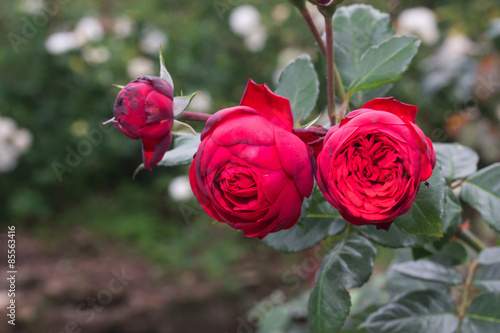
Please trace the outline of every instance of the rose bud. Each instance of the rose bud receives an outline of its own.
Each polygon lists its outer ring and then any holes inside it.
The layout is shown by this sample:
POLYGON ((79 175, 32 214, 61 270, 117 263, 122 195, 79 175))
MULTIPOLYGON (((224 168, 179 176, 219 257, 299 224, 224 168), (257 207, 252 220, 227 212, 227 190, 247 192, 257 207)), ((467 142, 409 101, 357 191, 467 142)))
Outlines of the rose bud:
POLYGON ((114 117, 111 121, 115 127, 131 139, 141 139, 142 143, 143 162, 147 170, 151 170, 161 159, 170 146, 172 138, 171 128, 173 124, 173 90, 171 85, 165 80, 159 77, 149 76, 144 76, 132 81, 123 88, 118 95, 114 107, 114 117))
POLYGON ((375 99, 365 104, 362 109, 351 112, 337 125, 330 129, 324 139, 324 146, 318 157, 318 168, 316 176, 318 185, 328 202, 338 209, 345 220, 355 225, 373 224, 380 228, 388 230, 395 217, 407 213, 415 199, 421 182, 427 180, 432 174, 436 159, 432 143, 414 123, 418 107, 399 102, 391 97, 375 99))
POLYGON ((303 199, 310 196, 313 188, 313 175, 310 149, 293 132, 293 116, 288 99, 276 95, 265 85, 258 85, 250 79, 239 106, 219 111, 209 118, 201 135, 202 141, 190 169, 190 183, 195 195, 206 212, 215 219, 243 231, 246 236, 263 238, 270 233, 292 227, 300 217, 303 199))

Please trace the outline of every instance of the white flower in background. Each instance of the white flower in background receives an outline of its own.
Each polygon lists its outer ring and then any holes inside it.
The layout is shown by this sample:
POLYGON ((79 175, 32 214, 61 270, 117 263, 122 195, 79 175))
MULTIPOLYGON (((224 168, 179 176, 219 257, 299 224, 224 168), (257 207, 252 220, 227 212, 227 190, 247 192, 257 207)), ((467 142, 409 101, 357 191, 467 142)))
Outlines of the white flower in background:
POLYGON ((437 24, 437 19, 435 13, 430 9, 423 7, 417 7, 405 10, 399 15, 397 22, 397 31, 399 35, 410 34, 418 36, 425 45, 434 45, 439 39, 440 33, 437 24))
POLYGON ((289 4, 282 3, 275 5, 271 13, 272 18, 275 23, 281 24, 287 20, 290 16, 291 12, 290 8, 292 7, 288 5, 289 4))
POLYGON ((14 120, 7 117, 0 117, 0 173, 13 170, 17 165, 20 155, 26 152, 30 148, 32 141, 32 134, 26 129, 18 129, 14 120))
POLYGON ((83 48, 82 52, 82 56, 85 61, 90 64, 100 64, 105 62, 109 60, 111 55, 111 54, 107 47, 104 46, 94 47, 87 46, 83 48))
POLYGON ((12 170, 17 166, 17 162, 20 154, 19 150, 12 146, 4 143, 0 143, 0 173, 2 173, 7 172, 12 170))
POLYGON ((168 38, 166 34, 160 30, 154 29, 150 30, 148 29, 143 32, 143 36, 140 42, 140 47, 144 52, 153 55, 158 55, 160 44, 163 50, 167 49, 168 42, 168 38))
POLYGON ((6 141, 9 138, 14 134, 17 128, 17 126, 14 120, 10 118, 6 117, 0 117, 0 142, 6 141))
POLYGON ((42 12, 44 8, 44 1, 42 0, 25 0, 21 2, 20 6, 21 10, 28 14, 34 14, 32 15, 38 14, 42 12))
POLYGON ((45 47, 48 52, 55 55, 62 54, 80 47, 80 44, 75 37, 75 35, 71 32, 65 31, 67 32, 58 32, 51 34, 48 38, 45 43, 45 47))
POLYGON ((123 16, 116 19, 114 23, 113 30, 117 37, 127 37, 131 35, 133 31, 134 26, 134 22, 128 17, 127 16, 123 16))
POLYGON ((155 65, 151 59, 144 57, 138 57, 132 59, 127 66, 127 73, 129 77, 135 79, 140 76, 150 75, 154 75, 155 69, 155 65))
POLYGON ((32 136, 31 132, 26 129, 23 128, 16 131, 11 138, 11 142, 14 147, 15 147, 22 153, 26 152, 31 146, 32 142, 32 136))
POLYGON ((475 54, 477 50, 477 45, 472 42, 468 37, 460 33, 451 33, 446 39, 441 47, 440 52, 444 57, 449 57, 459 59, 475 54))
POLYGON ((263 50, 265 46, 268 36, 266 27, 262 26, 257 27, 259 28, 253 30, 250 34, 245 37, 244 42, 247 49, 253 52, 258 52, 263 50))
POLYGON ((104 28, 99 19, 90 15, 79 20, 74 30, 75 37, 79 44, 82 45, 92 41, 99 41, 103 39, 104 35, 104 28))
POLYGON ((245 37, 249 35, 256 29, 260 26, 260 14, 256 8, 252 6, 248 5, 244 5, 236 8, 232 11, 229 17, 229 24, 232 31, 236 34, 240 36, 245 37))
POLYGON ((212 99, 210 94, 206 92, 202 91, 201 91, 197 93, 197 94, 193 99, 189 106, 189 110, 196 112, 207 113, 211 111, 212 107, 212 99))
POLYGON ((171 181, 168 190, 170 197, 176 201, 187 201, 193 197, 193 193, 190 184, 188 176, 178 176, 171 181))

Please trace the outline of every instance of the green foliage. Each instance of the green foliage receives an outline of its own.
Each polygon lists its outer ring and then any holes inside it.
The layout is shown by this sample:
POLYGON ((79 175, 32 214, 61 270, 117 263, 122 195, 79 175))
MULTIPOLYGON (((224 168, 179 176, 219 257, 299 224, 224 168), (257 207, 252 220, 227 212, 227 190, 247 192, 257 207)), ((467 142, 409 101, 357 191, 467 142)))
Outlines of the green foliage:
POLYGON ((442 236, 441 221, 443 214, 443 209, 445 193, 445 184, 438 164, 432 175, 427 181, 428 185, 425 183, 420 183, 419 191, 413 205, 407 213, 397 218, 394 222, 400 229, 414 235, 436 236, 438 237, 442 236))
POLYGON ((488 224, 491 227, 500 234, 500 163, 496 163, 478 171, 478 172, 467 178, 466 182, 462 185, 461 198, 466 202, 477 210, 488 224))
POLYGON ((500 307, 498 306, 500 303, 500 293, 494 292, 479 294, 477 297, 473 299, 471 304, 467 309, 466 316, 463 320, 461 328, 461 333, 490 332, 496 332, 500 330, 500 307))
POLYGON ((270 234, 262 240, 265 244, 277 250, 289 252, 299 252, 312 247, 328 237, 337 235, 345 229, 347 222, 342 219, 338 211, 330 206, 325 200, 319 190, 316 188, 310 198, 305 200, 302 206, 302 215, 297 224, 289 229, 270 234))
POLYGON ((478 269, 474 277, 474 287, 481 291, 500 292, 500 263, 496 263, 494 264, 484 265, 478 269))
POLYGON ((309 55, 302 55, 286 67, 281 74, 275 93, 285 98, 289 99, 293 113, 295 122, 298 123, 302 123, 310 114, 314 108, 319 94, 319 80, 309 55))
POLYGON ((449 182, 469 176, 477 171, 477 165, 479 158, 478 154, 472 149, 457 143, 434 143, 433 145, 435 150, 436 156, 445 177, 449 182))
POLYGON ((447 267, 431 260, 422 259, 422 260, 406 262, 394 265, 392 269, 400 273, 414 278, 454 285, 462 283, 462 277, 459 271, 453 268, 447 267))
POLYGON ((313 333, 320 333, 335 332, 341 329, 348 314, 351 303, 349 295, 346 289, 360 286, 368 280, 372 272, 373 265, 376 254, 376 249, 369 241, 357 235, 350 235, 346 234, 343 238, 328 255, 324 260, 316 276, 316 283, 310 296, 309 303, 309 323, 313 333))
POLYGON ((415 333, 425 332, 430 333, 456 333, 459 323, 459 321, 455 314, 455 305, 451 297, 442 292, 433 290, 418 291, 407 294, 397 298, 392 302, 381 308, 369 317, 367 321, 362 325, 370 333, 400 333, 402 332, 415 333))
MULTIPOLYGON (((372 89, 380 87, 375 93, 379 96, 384 94, 391 88, 387 84, 397 81, 408 68, 411 61, 417 52, 420 42, 417 38, 405 36, 395 36, 395 32, 391 25, 389 15, 384 14, 370 6, 364 5, 353 5, 339 8, 334 15, 333 24, 335 39, 335 58, 348 98, 358 91, 372 89)), ((369 98, 357 95, 358 105, 368 100, 369 98)))

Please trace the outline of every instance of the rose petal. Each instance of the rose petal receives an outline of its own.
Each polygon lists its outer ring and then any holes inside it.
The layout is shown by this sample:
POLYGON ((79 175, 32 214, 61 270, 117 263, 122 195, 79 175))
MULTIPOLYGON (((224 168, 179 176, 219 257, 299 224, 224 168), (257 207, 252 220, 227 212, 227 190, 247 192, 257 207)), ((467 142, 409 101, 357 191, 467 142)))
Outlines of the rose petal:
POLYGON ((363 105, 363 109, 370 109, 375 110, 386 111, 394 114, 398 116, 403 117, 414 123, 418 108, 416 106, 403 103, 398 100, 396 100, 392 97, 387 97, 385 98, 377 98, 372 100, 368 102, 363 105))
POLYGON ((273 93, 266 84, 258 85, 252 80, 250 78, 249 81, 240 103, 241 106, 248 106, 258 111, 260 115, 269 120, 276 125, 281 127, 286 130, 291 132, 293 128, 293 114, 291 109, 289 100, 273 93))
POLYGON ((157 165, 161 160, 167 150, 170 146, 172 139, 172 134, 169 132, 163 139, 157 140, 146 139, 142 139, 143 162, 147 170, 151 171, 153 167, 157 165))

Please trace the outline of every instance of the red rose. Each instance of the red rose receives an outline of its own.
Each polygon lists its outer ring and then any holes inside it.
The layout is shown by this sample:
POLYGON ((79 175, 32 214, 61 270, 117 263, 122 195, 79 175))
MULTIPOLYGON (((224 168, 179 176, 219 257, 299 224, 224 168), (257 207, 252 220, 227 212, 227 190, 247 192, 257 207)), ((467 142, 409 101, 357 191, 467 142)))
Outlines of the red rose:
POLYGON ((258 85, 250 80, 239 106, 219 111, 210 117, 201 136, 202 141, 190 169, 190 182, 194 193, 204 209, 210 216, 235 228, 243 230, 246 236, 263 238, 270 233, 289 228, 295 224, 300 216, 303 199, 311 195, 313 184, 313 176, 310 152, 306 144, 293 134, 293 118, 289 101, 285 98, 276 95, 265 85, 258 85))
POLYGON ((375 224, 379 228, 387 229, 396 217, 405 213, 409 210, 416 197, 420 182, 427 180, 432 174, 436 159, 432 143, 414 123, 418 107, 398 102, 391 97, 375 99, 365 104, 362 109, 351 112, 337 125, 329 130, 324 140, 324 146, 318 158, 317 182, 327 201, 339 210, 344 219, 355 225, 375 224))
POLYGON ((172 138, 171 128, 173 124, 173 91, 172 87, 168 82, 161 78, 152 76, 144 76, 132 81, 121 90, 117 97, 114 108, 114 119, 112 122, 115 127, 131 139, 141 139, 142 143, 143 161, 146 169, 151 170, 161 159, 170 146, 172 138))

